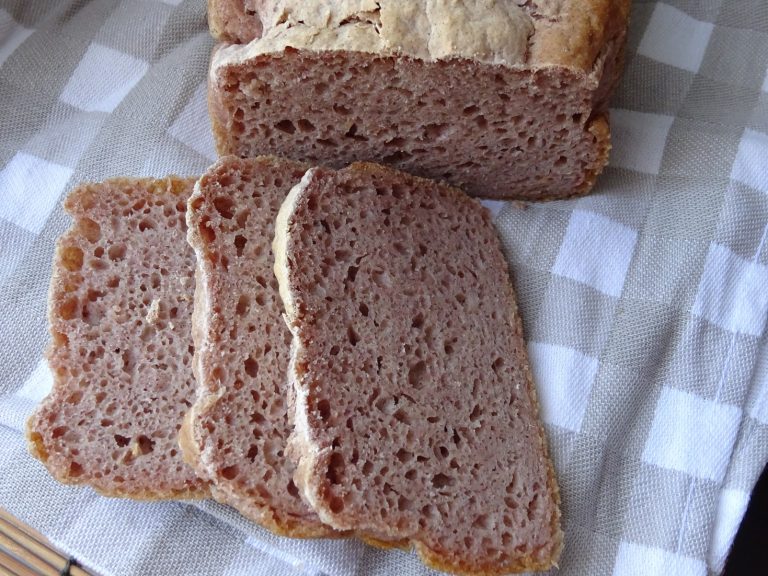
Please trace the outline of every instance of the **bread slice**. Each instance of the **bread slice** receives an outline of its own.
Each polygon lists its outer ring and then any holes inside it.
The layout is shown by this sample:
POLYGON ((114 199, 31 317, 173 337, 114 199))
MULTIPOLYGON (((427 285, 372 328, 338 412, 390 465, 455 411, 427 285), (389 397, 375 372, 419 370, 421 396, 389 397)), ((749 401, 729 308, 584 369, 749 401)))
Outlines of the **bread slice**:
POLYGON ((195 372, 199 384, 197 398, 185 422, 181 443, 186 459, 194 465, 199 475, 212 482, 211 488, 214 498, 239 510, 243 515, 280 534, 303 537, 335 535, 334 531, 323 524, 301 498, 292 479, 295 467, 285 456, 286 442, 292 430, 292 388, 287 379, 291 336, 282 319, 282 307, 273 270, 274 263, 271 248, 277 211, 292 186, 299 181, 309 166, 296 162, 266 157, 242 160, 231 157, 219 160, 199 180, 187 206, 188 238, 197 255, 197 266, 193 333, 196 347, 195 372))
POLYGON ((146 499, 203 497, 208 494, 207 483, 197 478, 193 469, 183 462, 176 437, 194 397, 195 383, 192 370, 193 348, 191 328, 194 282, 194 252, 186 243, 185 205, 195 180, 172 177, 164 179, 118 179, 76 187, 63 203, 75 222, 59 240, 54 257, 49 304, 50 328, 53 340, 46 355, 54 377, 53 390, 26 422, 30 452, 44 463, 52 475, 62 482, 88 484, 105 495, 146 499))
MULTIPOLYGON (((533 200, 563 198, 588 192, 606 163, 610 146, 607 102, 621 74, 629 0, 543 0, 536 2, 492 2, 484 0, 402 2, 395 0, 363 0, 331 3, 314 0, 266 0, 254 3, 253 13, 236 19, 241 28, 261 27, 250 44, 221 45, 213 54, 209 78, 209 104, 218 153, 245 156, 275 154, 338 168, 357 160, 375 160, 418 175, 444 180, 476 196, 533 200)), ((220 11, 241 5, 233 0, 216 0, 220 11)), ((244 42, 252 38, 233 28, 228 36, 244 42)))
POLYGON ((561 549, 559 495, 538 412, 520 321, 506 263, 488 211, 456 189, 372 164, 355 164, 340 171, 312 168, 286 198, 278 215, 274 245, 276 275, 293 339, 292 372, 296 390, 296 424, 293 454, 300 458, 295 481, 323 521, 340 530, 352 530, 372 542, 413 545, 425 563, 435 568, 466 574, 495 574, 552 567, 561 549))

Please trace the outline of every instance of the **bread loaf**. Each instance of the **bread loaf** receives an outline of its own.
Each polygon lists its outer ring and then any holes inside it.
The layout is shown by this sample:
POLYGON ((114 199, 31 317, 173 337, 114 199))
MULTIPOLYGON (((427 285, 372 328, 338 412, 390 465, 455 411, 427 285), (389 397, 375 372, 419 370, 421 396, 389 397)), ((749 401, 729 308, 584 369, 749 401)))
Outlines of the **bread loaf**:
POLYGON ((213 54, 209 79, 209 104, 218 153, 245 156, 275 154, 339 168, 355 160, 376 160, 419 175, 447 181, 476 196, 533 200, 563 198, 588 192, 607 161, 610 145, 607 106, 621 71, 629 0, 542 0, 538 2, 475 0, 371 1, 265 0, 242 4, 233 0, 211 0, 212 22, 220 22, 220 37, 249 44, 222 44, 213 54))
POLYGON ((561 547, 558 490, 549 458, 508 268, 488 211, 458 190, 372 164, 356 164, 339 171, 312 168, 285 200, 278 215, 274 245, 275 271, 293 338, 292 377, 296 390, 296 428, 291 453, 299 459, 295 482, 323 521, 340 530, 352 530, 371 542, 413 545, 423 560, 432 567, 463 574, 494 574, 551 568, 557 560, 561 547))
POLYGON ((274 264, 271 248, 276 213, 292 185, 299 181, 307 168, 304 164, 275 158, 239 159, 232 157, 219 160, 197 181, 187 214, 189 241, 197 255, 197 264, 194 318, 195 372, 199 384, 196 401, 184 424, 181 448, 200 476, 211 481, 212 496, 273 531, 290 536, 325 536, 334 534, 302 500, 292 478, 295 466, 285 457, 286 442, 293 428, 291 390, 287 377, 291 336, 282 319, 282 307, 272 269, 274 264))
POLYGON ((184 416, 194 400, 195 384, 192 370, 193 348, 191 325, 194 283, 194 253, 186 243, 186 202, 195 180, 172 178, 157 180, 118 179, 77 187, 67 198, 63 206, 73 216, 74 224, 59 240, 54 259, 49 302, 49 319, 53 341, 47 354, 54 379, 54 389, 26 422, 30 452, 44 463, 52 475, 62 482, 89 484, 103 494, 145 499, 202 497, 208 494, 207 483, 197 478, 193 469, 184 463, 176 440, 184 416))

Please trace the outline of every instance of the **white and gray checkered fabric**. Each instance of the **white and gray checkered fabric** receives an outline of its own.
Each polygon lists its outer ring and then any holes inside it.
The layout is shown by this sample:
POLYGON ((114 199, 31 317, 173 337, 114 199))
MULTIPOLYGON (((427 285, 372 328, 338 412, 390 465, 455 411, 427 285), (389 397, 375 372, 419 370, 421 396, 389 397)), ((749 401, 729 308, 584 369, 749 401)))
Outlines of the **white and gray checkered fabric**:
MULTIPOLYGON (((559 573, 570 575, 701 575, 719 572, 760 471, 768 460, 768 245, 768 3, 763 0, 672 0, 634 3, 625 76, 611 110, 614 146, 610 164, 592 196, 580 200, 523 206, 490 202, 514 273, 531 357, 561 489, 566 544, 559 573)), ((413 575, 429 573, 410 553, 377 551, 354 541, 294 541, 273 536, 217 503, 142 503, 105 499, 88 489, 59 486, 26 451, 22 433, 25 417, 50 386, 51 378, 42 355, 48 339, 45 315, 50 266, 55 239, 69 224, 59 200, 77 181, 128 175, 199 174, 214 158, 203 88, 212 41, 207 32, 203 0, 0 0, 0 505, 38 529, 90 567, 104 574, 242 574, 413 575)))

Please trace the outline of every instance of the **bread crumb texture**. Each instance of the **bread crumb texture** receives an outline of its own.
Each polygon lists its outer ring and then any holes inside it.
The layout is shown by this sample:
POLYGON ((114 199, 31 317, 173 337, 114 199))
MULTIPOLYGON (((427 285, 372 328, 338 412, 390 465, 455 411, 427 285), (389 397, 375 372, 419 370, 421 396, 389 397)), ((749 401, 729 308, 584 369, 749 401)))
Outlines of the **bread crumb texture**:
POLYGON ((186 199, 192 190, 194 180, 171 178, 159 180, 118 179, 80 186, 70 193, 64 205, 75 223, 60 239, 55 252, 49 302, 49 317, 52 339, 47 355, 54 379, 54 389, 27 421, 27 434, 31 450, 61 482, 87 484, 108 495, 142 498, 202 497, 208 488, 182 460, 176 439, 183 417, 194 398, 195 384, 191 367, 194 349, 191 336, 194 254, 186 242, 186 199))
POLYGON ((209 103, 218 152, 246 157, 269 153, 338 168, 358 160, 375 160, 418 175, 449 182, 476 196, 533 200, 563 198, 588 192, 607 162, 610 144, 606 107, 622 68, 628 10, 628 0, 592 0, 587 4, 570 0, 527 2, 476 0, 429 0, 418 2, 352 0, 332 2, 286 0, 260 3, 245 20, 258 21, 263 32, 248 44, 221 45, 214 53, 210 70, 209 103))
POLYGON ((197 288, 194 312, 198 393, 191 415, 192 451, 198 473, 211 480, 214 497, 237 508, 243 514, 278 533, 295 536, 321 536, 333 533, 302 500, 292 478, 295 467, 286 454, 286 444, 293 427, 292 387, 287 377, 291 336, 282 318, 282 307, 273 270, 274 261, 271 249, 276 214, 292 185, 300 180, 308 165, 274 158, 240 159, 231 157, 220 160, 202 176, 190 198, 188 216, 189 240, 197 253, 197 288))
POLYGON ((398 544, 409 541, 430 566, 471 575, 549 568, 556 562, 561 546, 558 493, 537 408, 522 332, 507 267, 488 211, 456 189, 371 165, 359 164, 337 172, 315 168, 291 194, 279 218, 275 245, 279 280, 291 297, 288 318, 296 341, 294 369, 297 395, 296 452, 301 456, 297 483, 324 521, 340 529, 352 529, 369 540, 398 544))

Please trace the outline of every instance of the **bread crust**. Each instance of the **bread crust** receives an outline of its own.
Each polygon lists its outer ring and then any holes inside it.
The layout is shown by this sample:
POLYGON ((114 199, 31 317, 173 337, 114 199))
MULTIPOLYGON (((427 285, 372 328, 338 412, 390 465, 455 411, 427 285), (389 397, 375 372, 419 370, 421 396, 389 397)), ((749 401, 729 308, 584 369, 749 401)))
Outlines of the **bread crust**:
MULTIPOLYGON (((532 19, 533 33, 530 37, 527 64, 531 66, 563 66, 589 72, 607 43, 624 35, 631 2, 627 0, 540 0, 536 2, 522 2, 522 10, 532 19)), ((241 44, 246 44, 268 33, 271 22, 262 23, 261 14, 283 10, 287 12, 294 9, 292 0, 263 0, 254 3, 250 11, 246 10, 242 0, 208 0, 209 21, 212 34, 217 40, 241 44)), ((304 4, 326 4, 314 0, 304 4)), ((330 5, 331 12, 335 9, 330 5)))
MULTIPOLYGON (((317 511, 323 521, 338 528, 348 529, 347 524, 339 524, 336 517, 329 512, 329 503, 324 500, 327 464, 324 460, 326 451, 319 446, 310 426, 307 402, 308 390, 303 389, 301 383, 307 380, 296 359, 302 355, 302 343, 298 328, 301 314, 296 305, 290 282, 292 261, 296 261, 300 255, 288 232, 292 217, 312 179, 313 170, 309 170, 300 184, 292 190, 282 206, 277 219, 273 249, 275 257, 275 272, 284 304, 286 321, 294 336, 292 360, 289 368, 297 395, 295 432, 293 437, 292 456, 298 459, 295 481, 308 501, 317 511)), ((431 548, 416 535, 404 540, 393 527, 391 534, 373 533, 355 528, 354 535, 367 543, 384 549, 395 548, 406 549, 413 547, 424 563, 432 568, 470 576, 494 576, 506 573, 548 569, 555 566, 563 545, 563 535, 560 525, 560 494, 549 453, 545 433, 539 417, 539 405, 529 365, 525 345, 518 348, 517 365, 525 367, 525 381, 537 424, 536 434, 539 452, 546 464, 547 490, 555 504, 555 513, 551 516, 550 527, 554 542, 551 556, 547 560, 537 561, 532 555, 501 565, 492 563, 484 564, 469 562, 431 548)), ((522 324, 517 308, 511 281, 506 287, 511 317, 515 319, 509 328, 515 340, 524 343, 522 324)), ((369 163, 355 163, 348 170, 372 174, 393 173, 392 169, 369 163)), ((450 188, 450 192, 458 202, 471 202, 461 190, 450 188)), ((509 269, 505 261, 505 270, 508 275, 509 269)))

